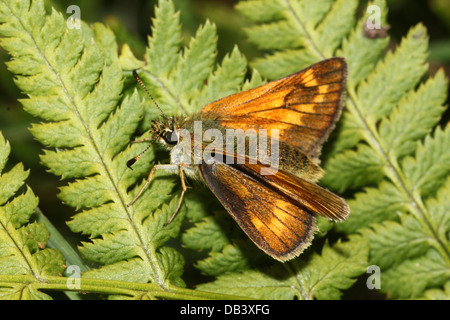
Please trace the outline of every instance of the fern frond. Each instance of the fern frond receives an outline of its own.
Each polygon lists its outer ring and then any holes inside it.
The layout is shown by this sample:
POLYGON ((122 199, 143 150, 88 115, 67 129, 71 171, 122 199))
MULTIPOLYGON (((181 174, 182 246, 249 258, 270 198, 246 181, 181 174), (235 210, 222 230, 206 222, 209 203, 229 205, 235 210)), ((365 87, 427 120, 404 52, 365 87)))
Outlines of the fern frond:
POLYGON ((362 241, 351 241, 344 243, 337 243, 332 246, 326 244, 320 254, 315 253, 307 259, 296 259, 292 263, 278 264, 259 269, 252 269, 241 272, 229 273, 219 276, 216 281, 200 285, 198 289, 206 291, 235 293, 259 299, 337 299, 342 295, 341 291, 350 287, 355 282, 354 278, 364 272, 368 251, 367 245, 362 241))
POLYGON ((61 187, 60 200, 80 211, 69 223, 71 230, 92 236, 92 243, 85 243, 80 250, 85 258, 100 264, 119 264, 126 270, 126 263, 134 265, 137 258, 145 268, 146 278, 142 278, 140 282, 151 282, 165 288, 172 281, 180 285, 180 281, 170 268, 164 266, 171 256, 162 246, 169 238, 176 235, 180 225, 179 220, 163 230, 162 226, 174 204, 157 209, 161 203, 155 200, 168 200, 171 192, 172 183, 162 183, 157 197, 149 202, 151 192, 135 206, 128 208, 126 204, 133 198, 127 191, 136 184, 137 174, 142 174, 149 169, 152 153, 148 152, 145 159, 131 171, 126 166, 126 161, 138 153, 139 145, 127 146, 141 119, 142 111, 136 92, 121 99, 123 84, 122 72, 117 53, 117 45, 112 32, 101 24, 94 24, 91 28, 84 24, 81 29, 67 29, 64 17, 54 9, 50 15, 46 15, 43 1, 23 2, 23 6, 14 6, 15 1, 1 3, 1 33, 7 37, 2 39, 2 45, 14 58, 7 66, 17 77, 16 83, 29 97, 22 101, 27 111, 46 121, 32 126, 31 131, 47 148, 41 158, 42 163, 53 173, 71 181, 68 185, 61 187))
MULTIPOLYGON (((425 54, 427 43, 426 30, 420 25, 412 29, 396 50, 379 63, 372 73, 356 89, 349 88, 348 109, 364 130, 360 130, 362 140, 369 145, 379 163, 378 172, 383 174, 375 179, 366 179, 365 183, 380 183, 383 176, 391 182, 379 184, 384 196, 372 199, 370 203, 379 202, 375 207, 384 207, 383 213, 376 217, 367 206, 369 202, 359 202, 368 196, 357 196, 356 200, 350 202, 351 208, 357 208, 362 210, 354 210, 348 225, 360 228, 386 219, 396 221, 387 228, 373 224, 373 233, 365 231, 371 245, 371 262, 380 265, 385 271, 382 275, 385 285, 382 290, 391 292, 392 297, 418 297, 426 288, 443 285, 447 280, 444 275, 433 274, 434 266, 430 264, 423 264, 424 269, 415 271, 413 263, 426 258, 435 250, 439 253, 433 261, 442 261, 444 270, 450 259, 450 244, 447 236, 438 231, 438 225, 433 218, 433 212, 423 204, 432 191, 428 192, 418 187, 418 179, 434 185, 431 190, 436 191, 449 173, 448 166, 443 164, 448 158, 448 152, 441 149, 441 144, 446 143, 448 128, 442 132, 438 127, 434 132, 436 140, 434 145, 430 134, 438 123, 445 108, 442 106, 446 99, 446 90, 448 83, 441 71, 420 86, 417 90, 414 89, 425 71, 425 54), (404 271, 408 269, 419 274, 430 272, 427 277, 421 277, 413 291, 403 288, 409 275, 404 271), (389 84, 384 83, 382 87, 397 88, 391 91, 380 88, 377 96, 372 94, 373 100, 367 100, 369 93, 377 85, 367 85, 377 77, 385 82, 389 78, 389 84), (422 138, 427 143, 435 146, 436 154, 426 162, 422 157, 427 157, 434 147, 424 152, 421 142, 422 138), (433 174, 427 175, 428 166, 435 168, 433 174), (394 259, 394 255, 396 260, 386 264, 385 259, 394 259), (387 184, 393 192, 385 193, 387 184), (394 68, 402 68, 393 73, 394 68), (388 255, 386 247, 391 249, 388 255), (411 249, 410 244, 417 244, 411 249), (402 256, 407 260, 401 262, 402 256), (406 281, 401 283, 402 276, 406 281), (390 63, 398 59, 394 65, 390 63), (400 222, 397 216, 400 212, 400 222), (365 215, 370 214, 370 219, 365 215)), ((360 143, 356 152, 350 150, 331 159, 328 163, 329 175, 326 179, 332 186, 340 175, 337 171, 343 162, 350 161, 346 154, 359 154, 360 143)), ((342 182, 354 184, 356 177, 351 174, 342 182)), ((366 185, 362 183, 351 187, 360 187, 366 185)), ((345 223, 341 229, 347 229, 345 223)))
POLYGON ((447 282, 444 286, 442 290, 440 289, 432 289, 425 291, 423 298, 429 300, 449 300, 450 298, 450 282, 447 282))
POLYGON ((282 50, 269 54, 265 57, 257 59, 250 64, 269 79, 275 79, 297 71, 313 63, 332 55, 342 42, 344 37, 348 34, 354 23, 355 11, 358 1, 333 1, 329 0, 315 1, 306 0, 302 1, 282 0, 272 1, 259 0, 255 1, 242 1, 237 4, 237 10, 248 18, 261 23, 248 29, 247 33, 251 42, 265 50, 282 50), (254 15, 255 10, 259 13, 254 15))
POLYGON ((64 270, 65 260, 62 254, 57 250, 45 247, 50 235, 44 224, 30 221, 39 201, 29 186, 23 193, 19 192, 25 184, 24 180, 28 177, 29 172, 25 171, 21 163, 14 166, 11 170, 4 172, 5 167, 10 151, 10 146, 0 132, 0 271, 0 299, 52 299, 49 295, 40 291, 49 277, 61 277, 64 270))
MULTIPOLYGON (((442 286, 449 281, 450 245, 448 234, 448 220, 442 210, 448 212, 448 207, 442 195, 448 188, 446 178, 450 172, 448 164, 448 125, 441 130, 437 125, 444 111, 448 82, 441 70, 421 83, 427 69, 428 36, 425 27, 420 24, 413 27, 394 50, 385 53, 389 37, 371 39, 364 36, 364 26, 371 13, 365 12, 349 29, 333 20, 339 13, 349 21, 351 15, 340 1, 323 1, 323 11, 307 14, 309 0, 281 0, 273 2, 273 16, 264 10, 264 0, 240 1, 237 9, 251 19, 252 10, 257 10, 256 26, 250 28, 248 33, 251 41, 273 51, 264 58, 257 59, 251 64, 265 76, 271 79, 287 74, 303 67, 307 64, 335 55, 346 57, 348 65, 347 103, 325 163, 326 174, 322 183, 332 189, 350 194, 366 187, 364 192, 355 193, 355 198, 349 201, 351 212, 350 218, 344 223, 335 225, 338 230, 348 233, 360 232, 370 245, 369 262, 381 266, 382 283, 381 290, 394 298, 420 297, 427 288, 442 286), (263 43, 260 33, 275 34, 286 29, 286 24, 290 25, 289 35, 284 43, 263 43), (293 31, 299 38, 294 42, 289 39, 295 38, 293 31)), ((385 1, 373 1, 369 4, 379 7, 381 27, 386 25, 387 9, 385 1)), ((356 2, 345 2, 355 9, 356 2)))

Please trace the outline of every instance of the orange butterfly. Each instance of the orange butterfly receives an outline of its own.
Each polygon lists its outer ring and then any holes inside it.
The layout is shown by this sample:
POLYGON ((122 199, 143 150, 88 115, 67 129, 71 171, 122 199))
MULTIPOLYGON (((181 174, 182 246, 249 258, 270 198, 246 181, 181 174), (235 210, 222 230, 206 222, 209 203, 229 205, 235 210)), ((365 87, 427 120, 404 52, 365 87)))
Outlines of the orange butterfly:
MULTIPOLYGON (((171 164, 158 164, 153 166, 146 183, 130 204, 136 200, 151 181, 156 169, 163 169, 178 173, 181 179, 182 191, 177 208, 168 223, 174 218, 180 207, 186 190, 185 176, 200 177, 206 184, 253 242, 261 249, 277 260, 286 261, 299 255, 311 242, 316 229, 315 214, 337 221, 345 220, 350 212, 347 203, 341 198, 316 184, 324 173, 318 164, 318 157, 323 143, 328 137, 340 115, 343 106, 347 66, 344 58, 331 58, 315 64, 303 70, 283 78, 243 92, 237 93, 208 104, 200 112, 187 117, 166 117, 160 108, 163 118, 154 122, 151 129, 152 139, 166 146, 171 151, 171 164), (246 134, 252 130, 256 132, 265 132, 254 141, 262 142, 262 136, 272 141, 267 151, 267 156, 277 155, 276 166, 250 152, 251 136, 246 134), (221 141, 218 136, 233 130, 237 132, 245 132, 243 149, 235 146, 240 135, 221 141), (214 144, 196 140, 200 136, 214 137, 214 144), (197 161, 206 154, 211 155, 206 161, 197 161)), ((141 156, 143 152, 127 162, 129 167, 141 156)), ((134 75, 143 88, 148 92, 135 71, 134 75)))

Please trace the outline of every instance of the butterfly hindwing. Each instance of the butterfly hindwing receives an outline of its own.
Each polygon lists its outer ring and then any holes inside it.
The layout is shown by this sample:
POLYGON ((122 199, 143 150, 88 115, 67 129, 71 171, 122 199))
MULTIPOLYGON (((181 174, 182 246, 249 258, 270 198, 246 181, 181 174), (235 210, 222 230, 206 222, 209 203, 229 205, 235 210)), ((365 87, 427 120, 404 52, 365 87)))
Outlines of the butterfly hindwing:
POLYGON ((263 184, 256 178, 248 175, 230 165, 222 163, 214 163, 210 165, 201 163, 200 170, 204 181, 215 194, 219 200, 253 242, 260 248, 275 259, 282 261, 286 261, 300 254, 310 243, 316 229, 314 213, 267 184, 263 184))
POLYGON ((238 170, 248 175, 256 177, 264 183, 271 186, 274 189, 290 198, 312 212, 328 219, 336 221, 342 221, 346 219, 350 212, 349 206, 342 198, 312 182, 304 179, 289 172, 270 167, 259 163, 255 164, 245 163, 247 164, 239 164, 235 165, 238 170))

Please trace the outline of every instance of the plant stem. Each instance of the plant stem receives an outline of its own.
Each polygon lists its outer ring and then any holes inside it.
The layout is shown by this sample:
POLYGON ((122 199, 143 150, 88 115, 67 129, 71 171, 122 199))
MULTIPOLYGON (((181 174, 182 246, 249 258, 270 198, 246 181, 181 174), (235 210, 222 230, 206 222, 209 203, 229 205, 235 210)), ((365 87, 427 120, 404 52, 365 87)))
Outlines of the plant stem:
POLYGON ((77 278, 51 276, 39 281, 34 277, 30 275, 0 275, 0 287, 7 287, 28 286, 34 289, 39 290, 43 289, 48 290, 64 291, 87 292, 111 295, 122 295, 132 297, 148 296, 152 298, 163 299, 191 300, 206 299, 228 300, 245 299, 249 299, 248 297, 244 297, 207 292, 177 287, 170 285, 166 286, 166 290, 162 290, 158 284, 148 283, 140 283, 112 280, 96 279, 80 278, 79 285, 73 282, 77 278))

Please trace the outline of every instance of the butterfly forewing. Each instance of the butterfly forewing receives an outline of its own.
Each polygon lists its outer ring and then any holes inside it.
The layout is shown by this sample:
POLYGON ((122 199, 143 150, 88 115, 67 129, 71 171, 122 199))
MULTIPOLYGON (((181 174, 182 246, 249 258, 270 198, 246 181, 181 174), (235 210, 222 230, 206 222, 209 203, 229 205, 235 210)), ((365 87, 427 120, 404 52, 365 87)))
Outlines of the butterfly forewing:
POLYGON ((270 135, 271 129, 278 129, 280 141, 299 148, 310 157, 317 158, 320 152, 322 143, 326 140, 341 112, 346 78, 346 61, 342 58, 332 58, 315 64, 306 69, 281 79, 216 101, 203 108, 201 112, 205 117, 219 121, 225 127, 245 130, 252 128, 256 130, 265 128, 270 135))

